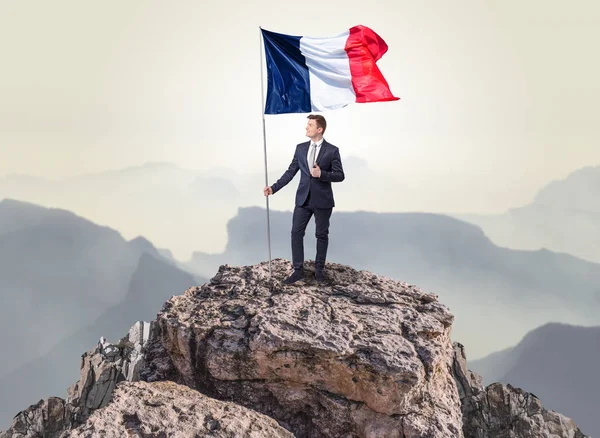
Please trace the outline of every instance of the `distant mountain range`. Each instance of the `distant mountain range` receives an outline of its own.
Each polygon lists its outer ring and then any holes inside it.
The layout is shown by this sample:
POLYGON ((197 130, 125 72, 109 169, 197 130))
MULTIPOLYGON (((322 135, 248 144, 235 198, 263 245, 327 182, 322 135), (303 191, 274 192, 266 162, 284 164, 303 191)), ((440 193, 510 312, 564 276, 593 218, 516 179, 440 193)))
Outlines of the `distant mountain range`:
MULTIPOLYGON (((187 249, 187 257, 197 248, 222 248, 225 234, 224 224, 235 212, 239 205, 244 205, 244 199, 231 181, 236 174, 223 172, 221 176, 183 169, 170 163, 148 163, 143 166, 134 167, 94 174, 87 174, 60 180, 49 180, 18 175, 0 178, 0 198, 16 199, 50 207, 66 209, 97 224, 114 227, 129 239, 141 234, 160 247, 167 247, 181 258, 182 249, 187 249)), ((260 179, 255 189, 257 197, 261 195, 260 179)))
MULTIPOLYGON (((334 212, 331 219, 328 260, 375 272, 415 284, 438 295, 457 317, 452 338, 466 345, 474 358, 514 344, 528 331, 547 322, 554 321, 591 325, 600 324, 600 266, 571 256, 547 251, 517 251, 496 246, 475 226, 444 215, 413 213, 334 212)), ((186 264, 188 270, 207 276, 222 264, 242 265, 255 264, 268 258, 266 218, 266 210, 259 208, 242 208, 228 224, 229 243, 222 254, 196 253, 190 263, 186 264)), ((291 258, 290 240, 291 212, 270 211, 272 257, 291 258)), ((314 224, 311 220, 305 239, 305 259, 314 259, 315 249, 314 224)))
POLYGON ((544 401, 544 406, 577 419, 577 424, 591 436, 600 436, 600 380, 597 375, 600 364, 600 326, 586 327, 552 323, 537 328, 530 332, 515 346, 474 361, 469 361, 469 367, 474 371, 481 374, 486 385, 495 382, 510 383, 534 394, 544 401))
MULTIPOLYGON (((189 260, 193 251, 221 252, 227 240, 226 223, 236 214, 238 207, 265 206, 265 200, 263 194, 264 172, 241 174, 230 169, 216 168, 204 171, 186 169, 169 162, 156 162, 127 168, 57 180, 50 180, 21 175, 0 176, 0 199, 5 198, 17 199, 45 206, 66 209, 95 223, 117 229, 128 239, 142 235, 159 247, 168 248, 177 260, 189 260)), ((362 181, 376 177, 383 184, 409 196, 409 190, 402 190, 397 183, 370 170, 365 161, 355 157, 344 157, 344 168, 348 177, 344 184, 344 190, 336 194, 336 203, 346 209, 355 203, 358 196, 361 200, 361 208, 368 211, 389 203, 389 196, 382 192, 375 193, 365 188, 362 181)), ((293 181, 287 190, 281 191, 271 205, 292 205, 296 190, 290 189, 298 183, 293 181)), ((272 169, 268 176, 271 183, 281 176, 283 169, 272 169)))
POLYGON ((171 261, 161 256, 151 243, 142 237, 127 242, 113 229, 98 226, 65 210, 49 209, 27 203, 6 199, 0 202, 0 294, 3 304, 0 308, 0 320, 4 323, 0 334, 0 347, 3 352, 0 364, 0 424, 10 422, 8 417, 22 407, 7 404, 18 392, 24 402, 63 391, 78 374, 77 357, 97 341, 100 336, 118 338, 124 335, 133 321, 153 318, 173 292, 204 283, 205 279, 183 271, 171 261))
POLYGON ((114 230, 96 225, 69 212, 63 210, 42 208, 38 206, 11 200, 2 200, 0 204, 0 289, 5 305, 0 308, 0 317, 11 330, 0 332, 0 343, 14 354, 4 357, 0 364, 0 375, 22 364, 23 360, 35 357, 48 351, 55 343, 83 325, 96 318, 107 308, 121 301, 127 294, 131 275, 135 270, 141 254, 136 246, 127 242, 114 230))
POLYGON ((537 194, 532 203, 524 207, 512 209, 501 215, 484 215, 470 214, 452 215, 458 218, 480 226, 491 240, 498 245, 518 249, 534 249, 547 248, 557 252, 568 253, 584 259, 600 263, 600 189, 600 166, 582 168, 572 173, 564 180, 551 182, 537 194))
MULTIPOLYGON (((230 169, 220 168, 203 171, 185 169, 172 163, 155 162, 127 168, 57 180, 49 180, 22 175, 12 175, 0 178, 0 198, 13 198, 46 206, 67 209, 98 224, 112 226, 128 238, 143 235, 160 247, 169 248, 177 260, 188 260, 192 252, 200 250, 209 253, 222 253, 227 237, 225 223, 235 215, 239 207, 265 206, 262 190, 265 175, 261 172, 241 174, 230 169)), ((596 195, 600 189, 600 166, 580 168, 564 180, 551 182, 537 194, 531 204, 496 215, 466 214, 449 214, 454 217, 478 225, 495 244, 514 249, 536 250, 544 248, 600 263, 600 205, 596 195)), ((393 211, 401 211, 414 190, 385 175, 372 171, 364 160, 352 156, 344 158, 344 167, 347 177, 343 184, 343 190, 336 190, 337 211, 351 211, 360 198, 360 211, 381 211, 383 205, 393 211), (375 180, 390 190, 382 191, 365 187, 364 180, 375 180)), ((296 182, 292 181, 289 187, 271 198, 271 206, 274 210, 293 207, 296 182)), ((270 169, 269 180, 272 184, 282 173, 281 169, 270 169)))

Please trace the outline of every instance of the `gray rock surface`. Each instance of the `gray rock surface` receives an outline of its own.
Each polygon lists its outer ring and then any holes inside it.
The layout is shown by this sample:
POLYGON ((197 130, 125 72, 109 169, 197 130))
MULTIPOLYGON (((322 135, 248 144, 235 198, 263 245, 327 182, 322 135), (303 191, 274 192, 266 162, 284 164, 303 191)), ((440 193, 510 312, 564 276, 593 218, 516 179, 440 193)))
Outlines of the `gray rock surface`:
POLYGON ((453 317, 434 295, 422 291, 417 287, 338 264, 329 264, 326 274, 327 282, 321 286, 312 280, 287 286, 280 282, 292 272, 290 262, 279 259, 273 261, 275 285, 268 286, 268 263, 247 267, 222 266, 210 283, 187 290, 184 295, 172 297, 157 318, 158 338, 183 383, 218 398, 231 399, 275 418, 300 437, 383 436, 388 437, 462 437, 460 403, 452 372, 452 348, 450 333, 453 317))
POLYGON ((4 432, 0 431, 0 438, 32 438, 45 437, 52 438, 59 437, 62 432, 68 427, 68 417, 66 405, 63 399, 56 397, 51 397, 45 400, 41 400, 36 404, 31 406, 26 410, 19 413, 15 417, 9 430, 4 432))
POLYGON ((144 345, 148 340, 150 324, 145 322, 138 321, 129 331, 128 335, 115 345, 101 338, 95 350, 85 353, 82 357, 81 365, 80 380, 69 388, 67 402, 69 414, 75 424, 85 420, 94 410, 106 406, 110 401, 114 390, 118 382, 125 380, 134 381, 139 380, 139 371, 144 365, 144 360, 142 352, 144 345))
POLYGON ((63 430, 71 428, 85 421, 92 412, 107 405, 111 401, 112 395, 117 383, 127 379, 132 380, 139 380, 139 371, 144 365, 142 350, 148 340, 150 323, 138 322, 131 327, 127 336, 117 344, 112 344, 101 338, 96 348, 82 355, 81 360, 80 380, 69 388, 67 400, 56 397, 43 400, 16 415, 9 430, 5 432, 0 432, 0 438, 36 437, 41 436, 51 438, 60 436, 63 430))
POLYGON ((465 350, 461 344, 455 343, 455 352, 454 371, 460 395, 463 415, 463 430, 466 437, 481 438, 561 437, 566 438, 583 438, 584 436, 573 420, 553 411, 544 409, 540 400, 534 395, 509 385, 497 383, 484 387, 481 376, 468 370, 465 350))
POLYGON ((64 437, 77 438, 86 438, 96 436, 108 438, 135 437, 174 437, 249 438, 293 438, 293 434, 279 426, 275 420, 230 402, 225 402, 211 399, 188 387, 167 381, 150 383, 142 382, 122 382, 116 388, 111 403, 107 406, 94 412, 83 425, 70 432, 65 432, 64 437))

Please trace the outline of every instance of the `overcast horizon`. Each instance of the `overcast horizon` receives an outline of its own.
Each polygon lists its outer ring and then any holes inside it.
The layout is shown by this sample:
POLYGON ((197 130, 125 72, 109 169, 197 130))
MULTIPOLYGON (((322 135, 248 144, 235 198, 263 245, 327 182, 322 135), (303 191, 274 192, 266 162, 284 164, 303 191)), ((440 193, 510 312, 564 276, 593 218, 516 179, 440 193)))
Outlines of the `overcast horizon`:
MULTIPOLYGON (((496 203, 494 208, 483 208, 474 198, 460 205, 443 198, 433 205, 426 197, 433 198, 437 190, 447 190, 447 187, 422 182, 419 187, 414 186, 404 193, 389 193, 389 202, 374 205, 373 199, 351 205, 345 203, 336 205, 336 211, 347 211, 366 210, 378 212, 422 212, 456 214, 502 214, 511 209, 522 207, 531 203, 538 191, 554 181, 562 181, 582 167, 570 171, 551 180, 541 182, 539 187, 532 187, 530 195, 521 197, 521 204, 504 204, 496 203), (410 201, 411 193, 418 193, 421 198, 410 201), (402 199, 398 202, 394 202, 395 199, 402 199)), ((148 161, 127 166, 87 172, 79 172, 57 177, 52 177, 15 172, 10 172, 0 176, 0 180, 15 177, 30 177, 55 182, 60 182, 85 177, 114 174, 129 170, 157 166, 173 167, 183 171, 204 174, 210 177, 217 177, 219 172, 234 171, 237 177, 225 174, 219 177, 234 182, 241 177, 247 179, 252 177, 256 184, 255 194, 239 206, 253 205, 265 207, 266 202, 261 194, 264 180, 264 169, 252 169, 252 171, 235 171, 231 168, 222 167, 203 169, 196 169, 168 161, 148 161)), ((280 169, 273 170, 273 166, 268 165, 269 177, 269 184, 273 184, 286 169, 287 165, 280 169)), ((271 198, 271 209, 274 205, 281 210, 293 209, 293 203, 278 202, 282 197, 281 192, 277 198, 271 198)), ((286 195, 294 195, 300 177, 296 176, 285 190, 286 195)), ((369 169, 367 161, 355 156, 346 157, 346 161, 357 161, 369 171, 371 177, 374 169, 369 169)), ((396 174, 379 172, 379 177, 388 181, 393 181, 396 174)), ((345 190, 346 186, 334 184, 334 192, 345 190)), ((408 187, 408 182, 398 181, 398 186, 408 187)), ((60 208, 67 208, 73 207, 56 205, 60 208)), ((591 165, 583 167, 596 167, 596 165, 591 165)), ((290 196, 285 196, 287 202, 290 196)))
MULTIPOLYGON (((0 85, 0 176, 19 174, 55 179, 138 166, 148 162, 171 162, 186 169, 205 170, 224 168, 247 174, 264 173, 260 79, 259 26, 283 33, 318 37, 337 35, 357 23, 371 27, 389 44, 389 50, 378 64, 399 102, 356 104, 324 114, 329 123, 325 138, 340 147, 343 160, 354 156, 367 162, 370 176, 360 182, 369 190, 403 191, 406 199, 395 211, 496 213, 527 204, 541 187, 580 168, 600 164, 599 60, 591 55, 600 36, 600 3, 586 0, 570 6, 556 1, 426 3, 378 1, 366 10, 359 1, 308 2, 294 15, 284 3, 266 0, 235 4, 226 1, 206 7, 196 2, 181 2, 176 8, 157 1, 91 4, 60 0, 31 8, 25 3, 7 2, 0 4, 0 41, 4 64, 0 85), (379 175, 391 181, 383 188, 379 175)), ((305 113, 266 117, 269 173, 280 176, 289 165, 295 145, 304 140, 305 113)), ((392 203, 380 202, 372 211, 390 211, 392 203)), ((352 209, 363 209, 363 200, 357 199, 352 209)), ((335 193, 345 190, 345 182, 334 187, 335 193)))

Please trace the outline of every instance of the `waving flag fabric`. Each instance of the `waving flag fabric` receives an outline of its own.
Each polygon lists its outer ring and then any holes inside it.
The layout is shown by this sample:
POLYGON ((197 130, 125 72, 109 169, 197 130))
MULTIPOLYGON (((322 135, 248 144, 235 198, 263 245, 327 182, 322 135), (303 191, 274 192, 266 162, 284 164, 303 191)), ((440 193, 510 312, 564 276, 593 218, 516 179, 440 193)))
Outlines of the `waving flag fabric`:
POLYGON ((335 37, 315 38, 281 34, 261 29, 264 42, 268 75, 267 80, 268 85, 265 114, 300 113, 331 110, 342 107, 354 102, 362 103, 398 100, 391 92, 387 83, 377 66, 376 62, 386 53, 388 46, 374 31, 367 27, 359 25, 335 37))

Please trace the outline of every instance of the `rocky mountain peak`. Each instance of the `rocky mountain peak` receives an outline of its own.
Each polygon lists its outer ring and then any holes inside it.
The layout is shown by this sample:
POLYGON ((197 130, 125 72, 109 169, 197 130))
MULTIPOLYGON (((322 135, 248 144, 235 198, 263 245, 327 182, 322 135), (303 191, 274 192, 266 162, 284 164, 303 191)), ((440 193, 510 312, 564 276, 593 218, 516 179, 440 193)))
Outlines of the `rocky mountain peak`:
POLYGON ((439 303, 436 297, 408 284, 336 264, 328 265, 326 284, 321 285, 310 279, 297 285, 281 286, 281 280, 291 273, 290 263, 281 259, 273 261, 274 285, 269 285, 267 263, 241 268, 222 266, 210 283, 186 291, 184 295, 173 297, 164 307, 157 320, 158 331, 167 342, 161 344, 172 361, 174 372, 187 385, 218 398, 235 398, 248 407, 264 406, 261 411, 276 418, 296 433, 311 436, 318 431, 329 430, 325 436, 342 436, 350 431, 359 435, 368 429, 390 437, 403 428, 424 432, 440 429, 450 436, 459 432, 460 406, 451 372, 452 354, 450 331, 453 318, 447 308, 439 303))
POLYGON ((171 418, 174 412, 185 412, 189 428, 189 436, 209 436, 209 432, 231 437, 260 436, 333 437, 538 437, 583 437, 572 420, 544 410, 537 401, 512 387, 498 384, 498 390, 483 389, 480 378, 467 370, 464 350, 450 341, 453 316, 435 296, 409 284, 337 264, 327 264, 325 283, 316 283, 311 275, 314 265, 306 263, 306 281, 287 286, 281 282, 291 273, 291 264, 282 258, 272 261, 273 282, 269 281, 268 263, 241 267, 223 265, 210 281, 169 299, 151 325, 138 323, 116 346, 104 341, 82 358, 81 380, 70 388, 67 401, 53 398, 18 414, 10 430, 0 434, 0 438, 31 436, 92 436, 106 432, 108 417, 146 437, 175 431, 178 426, 167 421, 158 425, 148 411, 157 409, 155 399, 169 399, 174 407, 164 411, 164 418, 171 418), (257 416, 274 431, 252 436, 230 425, 233 417, 257 416), (212 405, 194 404, 201 413, 190 414, 188 399, 207 398, 234 403, 240 414, 232 416, 215 400, 212 405), (142 403, 122 402, 131 396, 142 403), (57 420, 48 415, 50 404, 57 420), (148 383, 132 385, 128 381, 148 383))

